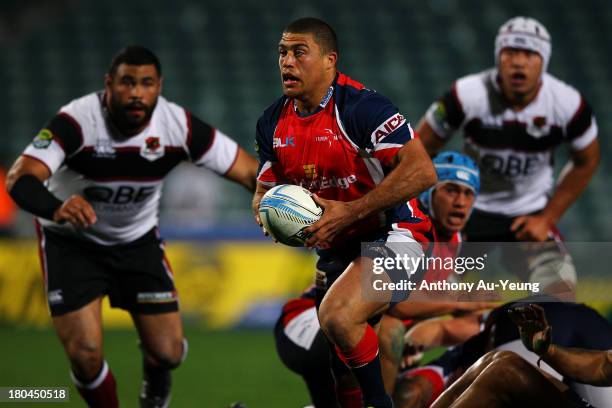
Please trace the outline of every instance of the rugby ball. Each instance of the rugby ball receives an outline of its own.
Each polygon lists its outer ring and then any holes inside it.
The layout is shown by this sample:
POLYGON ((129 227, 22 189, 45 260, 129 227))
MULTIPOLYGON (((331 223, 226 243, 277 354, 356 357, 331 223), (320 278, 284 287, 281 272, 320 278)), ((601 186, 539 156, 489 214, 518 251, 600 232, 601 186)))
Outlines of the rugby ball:
POLYGON ((266 192, 261 201, 259 207, 259 213, 260 219, 264 227, 273 238, 282 243, 287 245, 296 247, 303 246, 310 236, 306 233, 303 230, 319 220, 323 213, 323 211, 315 202, 312 198, 312 194, 307 190, 299 186, 293 185, 280 185, 272 188, 266 192))

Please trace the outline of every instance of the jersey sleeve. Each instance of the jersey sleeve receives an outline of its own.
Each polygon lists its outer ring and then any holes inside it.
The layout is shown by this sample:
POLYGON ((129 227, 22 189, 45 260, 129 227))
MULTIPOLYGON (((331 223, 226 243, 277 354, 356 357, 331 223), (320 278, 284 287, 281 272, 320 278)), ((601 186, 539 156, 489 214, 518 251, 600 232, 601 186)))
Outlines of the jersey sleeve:
POLYGON ((273 135, 274 129, 267 125, 264 117, 262 117, 258 120, 256 128, 255 149, 258 157, 259 165, 257 177, 257 181, 267 187, 272 187, 282 182, 283 176, 282 170, 279 165, 273 148, 273 135))
POLYGON ((457 85, 455 82, 449 90, 439 99, 432 104, 426 112, 425 119, 430 126, 438 136, 444 139, 448 139, 462 124, 466 116, 459 98, 457 90, 457 85))
POLYGON ((415 134, 406 119, 391 102, 389 99, 373 91, 367 91, 371 92, 355 106, 353 119, 356 132, 349 135, 359 147, 371 150, 373 156, 380 161, 383 166, 391 166, 394 157, 404 144, 415 138, 415 134))
POLYGON ((63 164, 64 160, 79 150, 83 143, 82 129, 78 122, 71 116, 68 113, 60 112, 45 125, 36 136, 28 147, 24 151, 22 155, 36 159, 46 165, 52 174, 63 164))
POLYGON ((596 121, 591 107, 587 101, 580 95, 580 102, 578 107, 567 124, 565 131, 566 140, 570 145, 573 150, 579 151, 587 147, 597 136, 598 130, 596 121))
POLYGON ((188 112, 187 115, 187 125, 188 131, 187 140, 187 144, 190 160, 197 166, 203 166, 213 171, 218 174, 224 174, 229 171, 237 158, 238 152, 238 146, 236 142, 219 130, 215 128, 188 112))

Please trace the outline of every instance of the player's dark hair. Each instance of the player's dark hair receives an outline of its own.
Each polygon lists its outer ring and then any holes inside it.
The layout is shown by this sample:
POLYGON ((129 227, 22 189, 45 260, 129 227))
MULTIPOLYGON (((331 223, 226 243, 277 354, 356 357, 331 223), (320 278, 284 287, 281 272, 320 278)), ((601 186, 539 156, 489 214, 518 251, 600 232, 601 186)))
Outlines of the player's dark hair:
POLYGON ((289 24, 284 30, 285 33, 306 34, 312 34, 315 40, 323 52, 335 52, 339 54, 338 40, 336 34, 331 26, 322 20, 314 17, 304 17, 296 20, 289 24))
POLYGON ((112 76, 116 73, 118 66, 122 64, 133 65, 154 65, 160 78, 162 74, 160 61, 152 51, 142 46, 132 45, 133 46, 128 46, 120 50, 113 58, 109 67, 108 74, 112 76))

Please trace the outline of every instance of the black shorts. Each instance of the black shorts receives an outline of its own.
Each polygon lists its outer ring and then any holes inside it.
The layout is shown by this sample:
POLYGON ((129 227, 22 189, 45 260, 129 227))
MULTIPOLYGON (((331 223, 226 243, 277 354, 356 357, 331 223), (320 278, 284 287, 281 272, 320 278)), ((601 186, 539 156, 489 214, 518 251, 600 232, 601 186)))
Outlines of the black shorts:
MULTIPOLYGON (((416 248, 423 251, 423 245, 415 241, 406 244, 405 248, 399 248, 388 243, 389 232, 385 232, 362 242, 350 242, 342 247, 316 251, 319 257, 316 264, 317 273, 316 282, 316 303, 318 308, 327 291, 353 261, 359 257, 374 259, 380 257, 394 258, 416 248)), ((389 269, 385 268, 385 273, 391 282, 398 283, 408 279, 418 282, 422 280, 425 271, 421 268, 410 278, 407 274, 407 270, 400 268, 389 269)), ((401 302, 407 300, 410 294, 409 289, 392 291, 389 301, 389 310, 401 302)), ((379 322, 382 315, 377 315, 368 321, 372 326, 379 322)), ((409 239, 413 240, 411 234, 409 239)))
POLYGON ((308 349, 296 344, 285 334, 282 319, 279 319, 275 325, 274 332, 277 354, 286 367, 300 376, 323 375, 330 372, 331 367, 330 362, 330 347, 322 330, 318 329, 313 341, 308 349))
POLYGON ((472 242, 518 242, 510 228, 516 217, 511 217, 499 214, 496 214, 474 209, 464 230, 467 239, 472 242))
MULTIPOLYGON (((471 254, 469 244, 464 247, 462 256, 479 256, 486 251, 490 251, 497 247, 501 248, 501 261, 508 271, 514 274, 522 280, 529 282, 540 282, 543 287, 562 281, 575 284, 576 280, 575 269, 571 257, 567 251, 561 235, 555 226, 551 228, 547 241, 536 246, 530 245, 502 245, 498 243, 515 243, 519 242, 510 228, 516 218, 482 211, 474 210, 464 230, 468 242, 488 243, 479 245, 477 251, 471 254)), ((532 215, 540 213, 535 212, 525 215, 532 215)))
POLYGON ((317 407, 337 407, 334 389, 334 380, 332 374, 332 357, 347 370, 346 366, 340 362, 321 329, 310 324, 305 330, 317 330, 316 334, 308 348, 298 345, 285 334, 282 317, 276 322, 274 332, 277 354, 286 367, 302 377, 306 384, 310 395, 312 404, 317 407))
POLYGON ((102 295, 109 295, 111 306, 121 308, 135 313, 150 314, 178 311, 178 300, 171 269, 164 253, 163 242, 155 228, 131 243, 111 246, 106 246, 76 238, 62 235, 44 228, 39 228, 40 253, 44 276, 47 299, 52 316, 58 316, 81 308, 102 295))

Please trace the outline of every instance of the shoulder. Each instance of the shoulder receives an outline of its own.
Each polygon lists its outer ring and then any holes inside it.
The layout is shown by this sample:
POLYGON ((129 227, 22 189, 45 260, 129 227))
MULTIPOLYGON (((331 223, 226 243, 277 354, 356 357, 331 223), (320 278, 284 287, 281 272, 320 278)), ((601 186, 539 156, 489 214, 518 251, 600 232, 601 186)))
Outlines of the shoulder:
POLYGON ((100 92, 93 92, 88 94, 81 97, 75 99, 71 101, 60 109, 60 111, 72 112, 76 113, 87 112, 101 107, 101 99, 103 94, 100 92))
POLYGON ((542 90, 549 99, 556 115, 562 123, 566 123, 570 121, 582 105, 586 103, 586 102, 578 90, 565 82, 545 72, 543 79, 542 90))
POLYGON ((258 133, 268 133, 273 132, 282 111, 284 107, 288 100, 288 98, 284 95, 275 101, 264 110, 262 114, 259 118, 257 122, 257 129, 258 133))
POLYGON ((390 118, 398 114, 398 110, 393 104, 390 99, 374 90, 367 88, 361 83, 341 73, 339 73, 335 87, 335 103, 343 123, 347 125, 353 122, 359 123, 367 128, 371 127, 375 128, 381 124, 381 120, 390 118))
POLYGON ((102 94, 98 92, 94 92, 73 100, 60 108, 59 113, 67 116, 78 123, 81 127, 87 125, 95 116, 100 114, 102 105, 101 101, 102 94))
POLYGON ((277 119, 286 103, 287 103, 288 99, 287 97, 283 95, 266 108, 264 110, 262 114, 258 120, 264 121, 271 122, 277 119))
POLYGON ((188 132, 190 127, 191 115, 185 108, 173 102, 169 101, 162 96, 159 96, 155 114, 159 117, 162 122, 163 126, 170 128, 177 128, 184 132, 188 132))
POLYGON ((483 101, 487 101, 487 95, 490 89, 492 89, 492 83, 495 79, 495 69, 490 69, 481 72, 468 75, 460 78, 456 80, 452 87, 451 92, 455 93, 455 96, 461 104, 464 109, 469 110, 471 107, 480 105, 483 101))
POLYGON ((374 90, 367 88, 361 83, 351 78, 344 74, 339 73, 335 86, 335 98, 336 104, 341 113, 348 110, 349 111, 358 107, 366 109, 378 105, 390 104, 389 99, 374 90))

